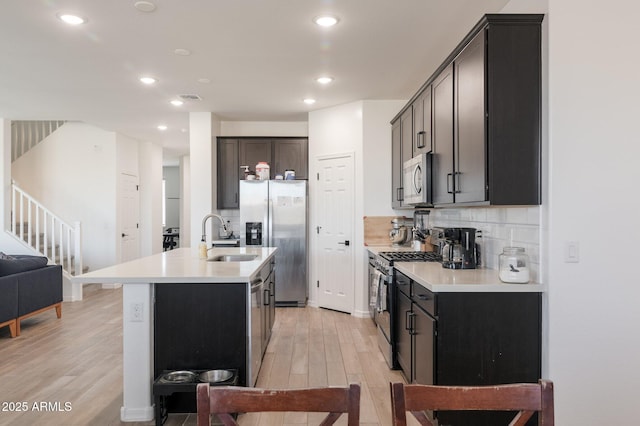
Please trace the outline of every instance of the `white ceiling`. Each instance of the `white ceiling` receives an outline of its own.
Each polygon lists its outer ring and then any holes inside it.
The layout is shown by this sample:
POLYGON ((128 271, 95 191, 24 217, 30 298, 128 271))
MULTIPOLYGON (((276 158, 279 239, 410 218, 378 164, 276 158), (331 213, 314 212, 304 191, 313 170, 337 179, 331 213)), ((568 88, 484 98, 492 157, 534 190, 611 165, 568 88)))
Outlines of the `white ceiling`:
POLYGON ((188 112, 210 111, 227 121, 306 121, 308 111, 364 99, 409 99, 483 14, 499 12, 508 0, 151 0, 157 7, 154 12, 144 13, 133 7, 137 0, 3 0, 0 11, 0 117, 12 120, 64 120, 81 121, 140 140, 161 144, 168 155, 188 152, 188 112), (71 28, 57 20, 56 13, 70 10, 88 18, 88 23, 71 28), (338 25, 330 29, 318 28, 311 20, 324 12, 340 17, 338 25), (173 107, 168 101, 181 94, 198 94, 203 100, 188 102, 181 107, 173 107), (153 75, 160 81, 152 87, 143 86, 137 79, 144 74, 153 75), (325 74, 336 78, 329 86, 320 86, 314 78, 325 74), (308 107, 301 100, 306 97, 316 97, 317 104, 308 107), (190 49, 190 56, 175 55, 174 49, 190 49), (155 127, 165 123, 169 129, 162 133, 155 127), (199 83, 200 78, 210 79, 210 83, 199 83))

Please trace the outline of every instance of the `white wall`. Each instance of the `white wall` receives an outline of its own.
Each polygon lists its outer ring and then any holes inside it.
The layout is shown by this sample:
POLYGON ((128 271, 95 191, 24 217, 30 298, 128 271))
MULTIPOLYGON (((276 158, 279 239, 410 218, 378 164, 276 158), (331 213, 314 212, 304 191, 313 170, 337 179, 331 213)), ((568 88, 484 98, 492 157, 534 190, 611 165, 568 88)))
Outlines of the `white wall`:
POLYGON ((2 216, 0 219, 0 251, 5 253, 26 254, 28 253, 24 246, 4 231, 10 229, 11 225, 10 221, 11 215, 11 121, 0 118, 0 213, 2 216))
POLYGON ((212 212, 216 207, 216 175, 215 171, 216 159, 215 141, 220 132, 220 121, 214 114, 207 112, 197 112, 189 114, 190 120, 190 193, 190 237, 185 234, 188 239, 182 237, 182 243, 191 247, 197 247, 202 235, 201 223, 204 216, 212 212))
POLYGON ((68 122, 42 142, 10 165, 13 177, 18 184, 67 222, 82 221, 83 231, 84 264, 93 270, 116 263, 116 219, 117 215, 116 200, 117 171, 116 158, 116 138, 114 134, 83 123, 68 122), (37 168, 31 165, 38 164, 37 168))
POLYGON ((260 122, 238 121, 222 121, 220 124, 220 136, 263 136, 284 137, 288 136, 293 137, 299 136, 300 137, 307 136, 308 132, 308 127, 307 122, 260 122))
POLYGON ((180 173, 180 186, 181 190, 180 209, 180 231, 181 235, 180 244, 181 247, 191 247, 191 244, 189 236, 191 236, 191 217, 190 213, 191 209, 191 179, 190 156, 182 156, 179 161, 180 173))
POLYGON ((162 147, 150 142, 142 142, 138 143, 139 151, 140 199, 140 255, 145 256, 161 252, 163 239, 162 234, 163 229, 162 222, 162 147))
MULTIPOLYGON (((390 206, 391 182, 391 128, 390 121, 407 101, 376 101, 364 100, 311 112, 309 116, 309 175, 314 177, 317 172, 317 159, 321 156, 336 154, 353 153, 355 162, 353 238, 353 253, 355 262, 354 281, 354 309, 352 313, 357 316, 368 316, 368 290, 366 286, 366 257, 364 251, 364 231, 362 218, 366 215, 381 215, 392 214, 390 206)), ((309 182, 310 194, 310 229, 315 229, 317 218, 315 213, 318 209, 314 196, 317 189, 316 181, 311 178, 309 182)), ((317 241, 314 233, 310 231, 310 283, 316 283, 318 271, 313 260, 316 256, 315 247, 317 241)), ((309 289, 310 305, 317 305, 317 288, 312 284, 309 289)))
POLYGON ((392 216, 396 214, 391 208, 391 200, 392 186, 391 177, 392 173, 391 168, 391 127, 390 122, 407 102, 407 100, 399 100, 395 101, 363 101, 363 158, 364 170, 363 188, 364 200, 363 213, 367 216, 392 216))
POLYGON ((549 0, 549 231, 549 376, 556 384, 556 424, 567 425, 603 424, 635 424, 637 420, 637 385, 640 381, 640 308, 640 287, 636 268, 640 232, 636 226, 640 204, 637 195, 640 180, 638 130, 640 83, 638 76, 640 57, 637 45, 637 18, 640 14, 640 3, 628 0, 614 0, 610 2, 567 0, 549 0), (579 263, 564 263, 565 245, 569 241, 579 242, 579 263))

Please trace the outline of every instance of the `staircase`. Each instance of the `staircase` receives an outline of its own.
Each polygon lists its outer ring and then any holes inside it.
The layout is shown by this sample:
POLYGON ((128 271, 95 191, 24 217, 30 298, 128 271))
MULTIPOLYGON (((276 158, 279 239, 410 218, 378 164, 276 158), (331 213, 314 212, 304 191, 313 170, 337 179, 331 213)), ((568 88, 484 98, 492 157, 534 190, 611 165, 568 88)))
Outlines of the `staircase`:
POLYGON ((12 225, 11 234, 41 254, 56 263, 62 265, 64 273, 69 276, 83 274, 82 249, 82 232, 80 222, 76 222, 72 225, 67 223, 49 210, 13 182, 12 187, 12 225))
POLYGON ((56 120, 54 121, 11 121, 12 162, 24 154, 47 137, 67 121, 56 120))

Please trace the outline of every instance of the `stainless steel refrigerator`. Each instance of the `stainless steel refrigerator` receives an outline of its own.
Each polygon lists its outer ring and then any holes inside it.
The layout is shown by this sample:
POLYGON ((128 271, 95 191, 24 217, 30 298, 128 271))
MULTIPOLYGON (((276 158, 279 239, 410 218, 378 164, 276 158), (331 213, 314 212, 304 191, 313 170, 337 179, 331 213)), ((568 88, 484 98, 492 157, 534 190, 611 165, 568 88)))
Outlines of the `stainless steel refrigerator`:
POLYGON ((240 246, 252 246, 277 247, 275 273, 276 283, 275 300, 277 306, 305 306, 308 297, 307 264, 307 180, 278 180, 260 181, 240 180, 240 246))

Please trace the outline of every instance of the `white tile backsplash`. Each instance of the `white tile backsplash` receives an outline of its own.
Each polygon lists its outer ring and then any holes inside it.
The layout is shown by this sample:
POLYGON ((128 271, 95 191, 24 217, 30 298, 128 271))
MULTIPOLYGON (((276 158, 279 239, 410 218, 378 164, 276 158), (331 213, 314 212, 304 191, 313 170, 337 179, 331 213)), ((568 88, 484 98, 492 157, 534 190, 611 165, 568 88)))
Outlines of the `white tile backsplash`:
POLYGON ((218 213, 228 222, 231 229, 234 233, 234 236, 240 235, 240 214, 238 209, 231 209, 227 210, 220 210, 218 213))
POLYGON ((505 246, 513 246, 524 247, 529 258, 532 281, 539 281, 540 259, 540 206, 528 206, 526 207, 477 207, 432 209, 429 220, 431 226, 444 227, 471 227, 482 231, 482 237, 477 240, 481 247, 481 259, 483 267, 490 269, 498 269, 498 257, 505 246))

